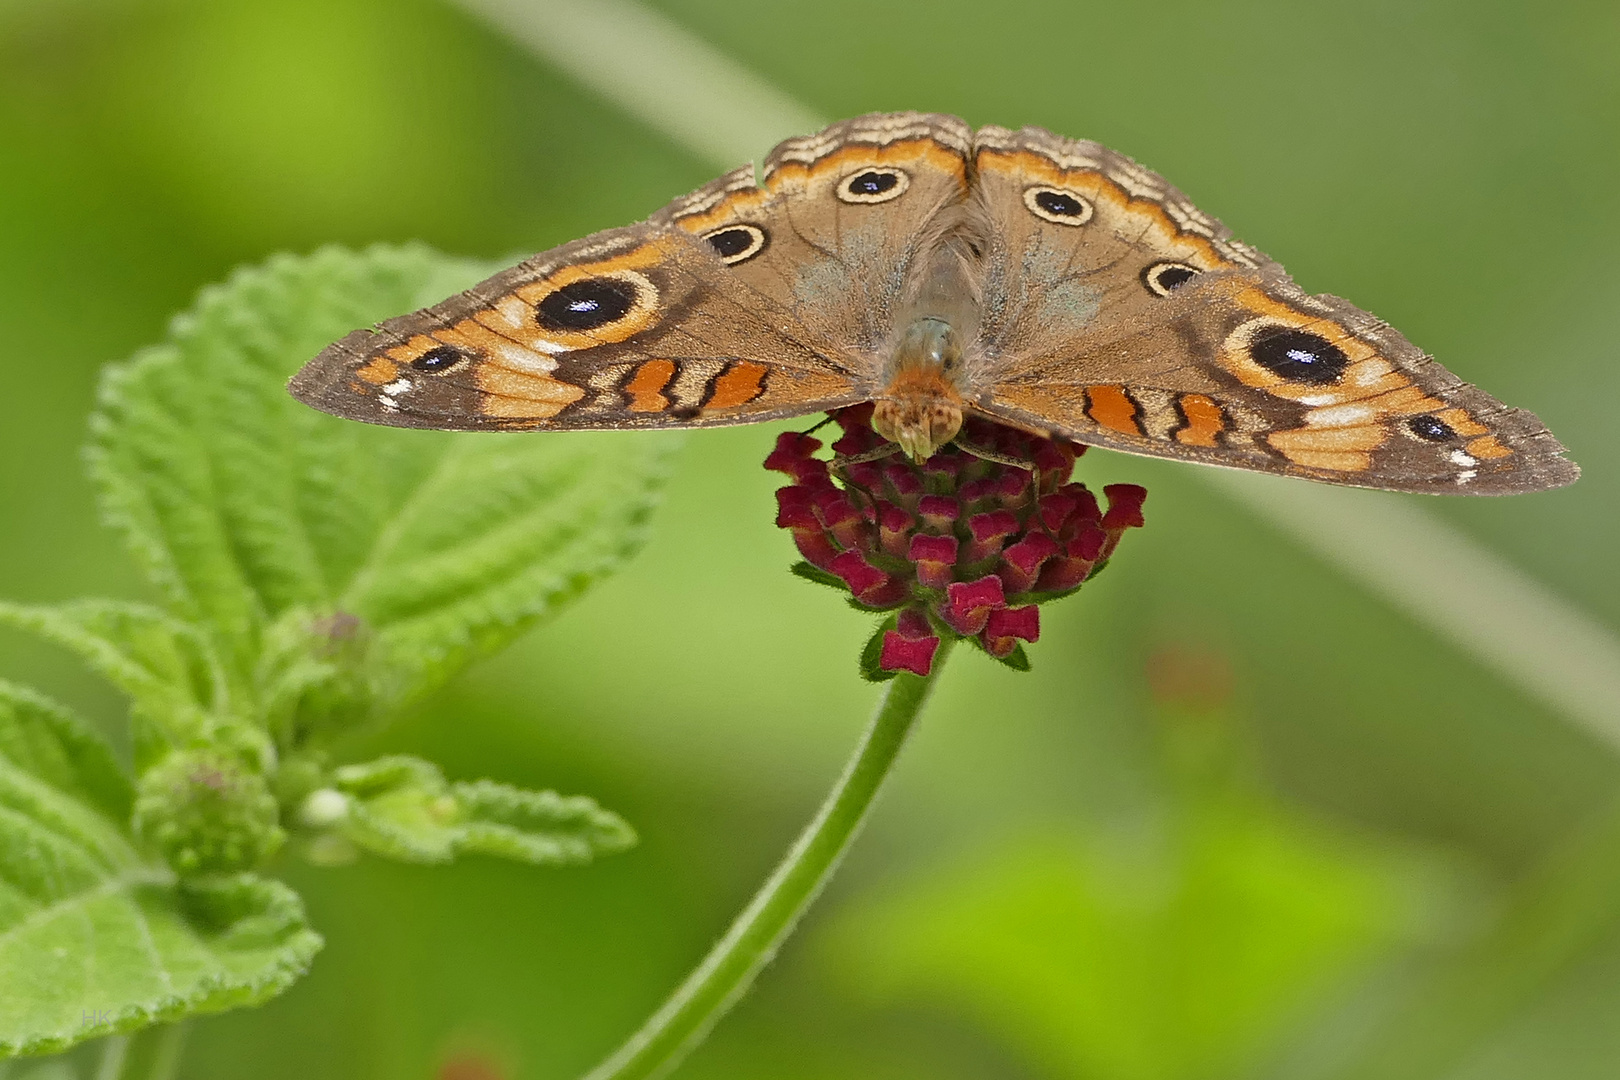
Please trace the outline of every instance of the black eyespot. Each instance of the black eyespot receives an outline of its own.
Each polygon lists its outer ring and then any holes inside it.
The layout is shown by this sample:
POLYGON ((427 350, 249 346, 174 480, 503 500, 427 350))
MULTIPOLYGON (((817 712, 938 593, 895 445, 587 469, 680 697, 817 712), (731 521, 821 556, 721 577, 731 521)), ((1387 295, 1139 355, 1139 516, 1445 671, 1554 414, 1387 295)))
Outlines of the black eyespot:
POLYGON ((439 373, 447 370, 459 363, 465 357, 458 349, 447 345, 438 345, 410 361, 410 366, 416 370, 428 373, 439 373))
POLYGON ((1189 281, 1199 273, 1198 269, 1187 264, 1175 262, 1161 262, 1150 265, 1142 273, 1142 280, 1148 289, 1159 296, 1168 296, 1170 292, 1189 281))
POLYGON ((1410 418, 1407 422, 1408 429, 1415 435, 1424 440, 1434 442, 1442 442, 1457 438, 1455 430, 1437 417, 1426 415, 1418 415, 1410 418))
POLYGON ((1348 359, 1344 352, 1324 337, 1307 331, 1268 324, 1257 330, 1249 341, 1248 351, 1255 361, 1275 374, 1290 381, 1314 384, 1330 384, 1338 381, 1348 365, 1348 359))
POLYGON ((901 195, 909 185, 909 174, 897 168, 875 167, 861 170, 843 179, 835 189, 839 200, 852 203, 874 203, 888 201, 901 195))
POLYGON ((727 265, 735 265, 752 258, 764 251, 767 245, 767 233, 757 226, 749 224, 724 227, 707 233, 703 236, 727 265))
POLYGON ((553 331, 590 331, 620 320, 631 310, 637 298, 637 288, 631 283, 613 278, 590 278, 568 284, 547 295, 537 304, 536 319, 542 328, 553 331))
POLYGON ((879 195, 892 189, 899 182, 893 174, 868 171, 853 177, 849 183, 848 189, 852 194, 871 195, 879 195))
POLYGON ((728 228, 709 234, 707 238, 712 247, 724 258, 735 256, 747 250, 755 243, 755 236, 751 231, 739 228, 728 228))
POLYGON ((1035 198, 1037 203, 1050 214, 1065 217, 1079 217, 1084 211, 1084 204, 1072 196, 1064 193, 1048 191, 1037 192, 1035 198))
POLYGON ((1081 225, 1090 220, 1094 212, 1092 204, 1077 192, 1065 188, 1037 186, 1028 188, 1024 191, 1024 200, 1028 209, 1038 217, 1057 224, 1068 225, 1081 225))

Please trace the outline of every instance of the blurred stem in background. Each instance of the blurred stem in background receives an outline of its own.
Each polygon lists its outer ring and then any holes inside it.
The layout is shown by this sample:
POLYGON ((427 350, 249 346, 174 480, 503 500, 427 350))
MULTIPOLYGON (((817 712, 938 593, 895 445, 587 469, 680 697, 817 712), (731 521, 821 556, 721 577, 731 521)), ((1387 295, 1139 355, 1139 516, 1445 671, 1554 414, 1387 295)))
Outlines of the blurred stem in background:
MULTIPOLYGON (((93 1074, 94 1080, 173 1080, 178 1072, 188 1026, 185 1020, 153 1026, 130 1034, 109 1036, 101 1041, 93 1074)), ((0 1061, 0 1080, 5 1080, 8 1062, 0 1061)))
POLYGON ((640 1080, 665 1074, 701 1042, 716 1022, 740 1000, 832 876, 870 810, 875 797, 892 768, 938 678, 953 643, 948 636, 941 642, 927 677, 904 673, 891 680, 879 708, 849 763, 817 813, 764 885, 700 964, 664 1004, 620 1049, 589 1074, 585 1080, 640 1080))

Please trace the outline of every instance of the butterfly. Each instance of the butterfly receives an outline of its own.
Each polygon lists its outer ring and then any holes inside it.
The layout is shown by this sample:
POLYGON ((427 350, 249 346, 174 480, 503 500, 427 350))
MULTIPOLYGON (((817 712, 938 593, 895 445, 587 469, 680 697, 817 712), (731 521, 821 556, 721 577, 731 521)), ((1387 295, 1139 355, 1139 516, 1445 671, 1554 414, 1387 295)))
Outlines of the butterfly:
POLYGON ((298 400, 341 417, 389 425, 457 430, 697 428, 791 417, 872 402, 874 429, 916 461, 958 438, 966 415, 1113 450, 1387 490, 1499 495, 1568 485, 1579 470, 1534 414, 1509 408, 1448 372, 1385 323, 1337 297, 1307 294, 1270 258, 1240 241, 1155 173, 1094 142, 1066 139, 1037 128, 970 127, 956 116, 910 113, 864 115, 776 146, 757 181, 752 165, 740 167, 631 226, 609 229, 540 254, 430 308, 351 333, 313 358, 289 383, 298 400))

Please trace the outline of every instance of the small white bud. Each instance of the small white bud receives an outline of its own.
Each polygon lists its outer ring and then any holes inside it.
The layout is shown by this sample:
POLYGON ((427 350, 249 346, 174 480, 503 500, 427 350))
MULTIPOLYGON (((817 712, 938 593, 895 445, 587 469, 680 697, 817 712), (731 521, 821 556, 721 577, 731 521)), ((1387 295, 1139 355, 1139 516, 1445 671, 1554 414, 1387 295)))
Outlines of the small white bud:
POLYGON ((305 799, 299 811, 300 822, 309 828, 324 829, 337 825, 347 818, 350 808, 349 797, 332 788, 322 788, 310 793, 305 799))

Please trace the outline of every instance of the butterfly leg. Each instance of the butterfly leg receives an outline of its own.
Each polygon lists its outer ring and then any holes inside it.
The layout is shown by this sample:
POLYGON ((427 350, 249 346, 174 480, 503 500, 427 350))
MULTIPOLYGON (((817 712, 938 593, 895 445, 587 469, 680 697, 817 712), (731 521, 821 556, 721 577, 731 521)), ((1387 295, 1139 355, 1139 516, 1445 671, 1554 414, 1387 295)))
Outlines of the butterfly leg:
POLYGON ((878 501, 877 494, 850 473, 849 467, 889 457, 900 450, 899 445, 886 442, 879 446, 861 453, 847 456, 836 454, 830 464, 831 471, 844 485, 846 490, 857 491, 865 498, 865 506, 863 512, 869 511, 877 506, 878 501))
POLYGON ((1034 460, 1002 453, 977 444, 959 435, 951 441, 963 452, 986 461, 1023 471, 1028 478, 1028 483, 1033 487, 1039 483, 1040 472, 1034 460))
POLYGON ((849 466, 881 459, 892 455, 900 450, 899 444, 891 442, 886 442, 879 446, 855 455, 835 455, 831 464, 835 471, 844 469, 849 466))
POLYGON ((959 435, 951 441, 961 450, 973 456, 990 462, 1028 471, 1033 475, 1037 472, 1036 464, 1033 460, 1000 453, 994 450, 976 444, 959 435))

